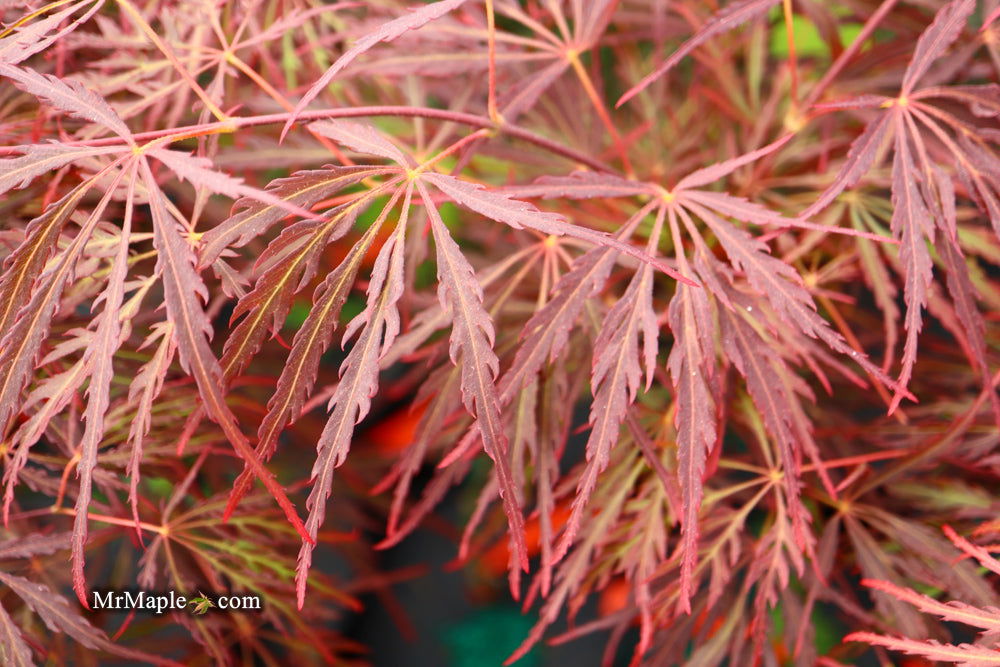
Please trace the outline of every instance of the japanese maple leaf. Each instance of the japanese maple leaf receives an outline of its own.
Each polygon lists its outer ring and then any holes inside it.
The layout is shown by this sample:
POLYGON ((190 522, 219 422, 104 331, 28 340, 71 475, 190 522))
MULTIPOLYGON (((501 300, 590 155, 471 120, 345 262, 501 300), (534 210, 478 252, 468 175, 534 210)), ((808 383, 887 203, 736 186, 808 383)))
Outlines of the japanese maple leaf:
POLYGON ((948 288, 959 307, 955 309, 974 346, 975 363, 985 371, 985 344, 981 317, 975 307, 964 306, 975 301, 957 237, 954 217, 955 191, 949 176, 933 159, 932 140, 941 146, 965 191, 989 217, 996 232, 1000 235, 1000 174, 993 166, 997 160, 996 151, 971 131, 961 119, 932 103, 936 99, 964 105, 976 116, 1000 114, 1000 86, 991 85, 918 88, 919 81, 962 32, 976 4, 974 0, 954 0, 943 6, 918 41, 896 98, 869 95, 839 106, 879 110, 851 146, 843 166, 830 186, 800 217, 810 218, 824 208, 846 189, 857 184, 876 163, 884 146, 889 145, 893 153, 892 172, 892 235, 899 243, 898 259, 903 268, 906 335, 895 395, 890 406, 891 413, 904 398, 917 356, 917 344, 932 275, 932 260, 929 248, 938 236, 944 245, 950 278, 948 288))

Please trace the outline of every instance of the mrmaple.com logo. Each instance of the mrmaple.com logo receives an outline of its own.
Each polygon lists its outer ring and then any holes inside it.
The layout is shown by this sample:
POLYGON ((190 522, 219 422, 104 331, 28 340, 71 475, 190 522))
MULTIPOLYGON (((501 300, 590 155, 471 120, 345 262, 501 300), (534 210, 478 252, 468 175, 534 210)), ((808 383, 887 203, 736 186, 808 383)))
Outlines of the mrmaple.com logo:
POLYGON ((208 596, 200 592, 198 596, 189 598, 176 592, 122 591, 92 591, 92 610, 134 610, 161 614, 169 610, 179 610, 188 609, 193 613, 202 614, 212 608, 227 610, 260 611, 262 607, 260 596, 255 594, 208 596))

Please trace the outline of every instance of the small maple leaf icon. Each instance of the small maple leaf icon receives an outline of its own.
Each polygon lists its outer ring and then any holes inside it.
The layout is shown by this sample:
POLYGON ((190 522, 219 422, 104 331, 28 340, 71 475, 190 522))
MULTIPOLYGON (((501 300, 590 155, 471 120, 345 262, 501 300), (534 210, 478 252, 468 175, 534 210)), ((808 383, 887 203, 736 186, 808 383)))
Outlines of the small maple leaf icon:
POLYGON ((188 603, 189 606, 194 605, 193 613, 200 615, 205 613, 208 609, 216 606, 206 595, 199 590, 199 596, 191 599, 188 603))

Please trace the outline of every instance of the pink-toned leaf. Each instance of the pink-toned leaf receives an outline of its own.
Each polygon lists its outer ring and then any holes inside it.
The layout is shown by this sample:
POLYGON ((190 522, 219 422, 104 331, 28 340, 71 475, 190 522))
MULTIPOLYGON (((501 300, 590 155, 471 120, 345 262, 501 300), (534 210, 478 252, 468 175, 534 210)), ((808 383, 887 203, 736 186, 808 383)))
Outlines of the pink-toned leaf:
POLYGON ((788 134, 761 148, 731 159, 695 171, 682 178, 674 188, 674 192, 686 189, 698 188, 716 182, 741 167, 752 163, 782 147, 792 138, 793 134, 788 134))
POLYGON ((756 203, 722 192, 712 192, 700 190, 687 190, 677 195, 679 203, 695 202, 724 215, 752 224, 801 229, 846 235, 889 244, 897 243, 892 238, 851 228, 811 223, 800 218, 795 219, 787 218, 756 203))
POLYGON ((567 236, 617 250, 651 265, 677 280, 691 284, 690 279, 681 276, 670 266, 631 245, 619 241, 610 235, 567 223, 560 215, 539 211, 530 203, 512 199, 507 195, 486 190, 481 185, 470 183, 442 174, 426 174, 423 178, 433 184, 454 201, 484 216, 518 229, 527 228, 555 236, 567 236))
POLYGON ((281 133, 282 139, 306 106, 323 91, 333 78, 353 61, 379 43, 392 41, 412 30, 417 29, 430 22, 443 16, 464 4, 466 0, 440 0, 424 6, 381 25, 374 31, 357 40, 353 46, 341 55, 307 91, 290 115, 281 133))
POLYGON ((103 98, 73 79, 61 79, 51 75, 42 74, 30 69, 0 63, 0 75, 8 78, 15 82, 24 90, 57 109, 100 125, 132 144, 131 132, 122 119, 103 98))
MULTIPOLYGON (((414 478, 419 472, 428 448, 433 440, 441 431, 447 417, 457 410, 461 409, 461 369, 457 367, 441 367, 422 387, 415 399, 416 404, 426 403, 427 405, 414 433, 413 441, 402 458, 398 460, 389 476, 372 492, 379 492, 392 476, 397 480, 386 528, 386 539, 379 545, 380 549, 402 539, 400 526, 400 517, 414 478), (440 382, 436 381, 438 376, 443 378, 440 382)), ((411 522, 412 526, 416 527, 417 523, 411 522)))
POLYGON ((764 426, 774 439, 782 463, 789 514, 795 531, 796 541, 806 548, 809 537, 805 526, 809 515, 802 506, 799 491, 800 468, 796 452, 803 438, 796 428, 793 411, 798 407, 798 399, 784 379, 784 364, 775 350, 773 342, 761 337, 750 323, 752 316, 726 309, 720 312, 723 347, 727 356, 746 380, 748 392, 763 420, 764 426))
POLYGON ((905 72, 901 89, 901 96, 907 96, 919 80, 931 66, 958 37, 966 25, 968 19, 976 7, 976 0, 953 0, 938 11, 933 22, 921 36, 916 45, 912 59, 905 72))
POLYGON ((326 120, 309 124, 310 130, 335 141, 357 152, 386 158, 395 162, 401 166, 407 166, 407 159, 400 149, 374 128, 369 125, 345 120, 326 120))
POLYGON ((323 250, 327 244, 343 237, 350 229, 358 215, 381 193, 382 188, 373 188, 352 201, 337 208, 323 221, 304 220, 284 229, 259 257, 258 262, 266 267, 252 290, 238 302, 233 312, 231 320, 243 317, 226 341, 221 362, 226 381, 240 374, 260 348, 268 332, 277 332, 283 324, 292 304, 292 296, 306 285, 316 274, 323 250))
POLYGON ((548 199, 566 198, 575 199, 608 198, 613 197, 630 197, 643 194, 653 194, 654 190, 647 184, 627 179, 611 174, 606 174, 589 171, 575 171, 567 176, 541 176, 532 185, 507 187, 501 192, 505 195, 516 197, 538 197, 548 199))
MULTIPOLYGON (((604 285, 618 255, 608 247, 598 247, 591 250, 575 261, 571 269, 557 282, 550 300, 540 309, 533 314, 521 334, 521 341, 510 369, 502 375, 499 385, 501 403, 505 405, 511 401, 518 390, 530 383, 547 359, 552 362, 565 348, 569 333, 583 308, 587 299, 596 295, 604 285)), ((619 233, 625 239, 657 204, 653 202, 644 207, 627 222, 619 233)))
MULTIPOLYGON (((608 311, 594 345, 594 359, 591 376, 593 399, 590 414, 591 431, 586 447, 586 464, 565 530, 555 550, 554 559, 559 561, 566 554, 579 529, 585 509, 596 485, 598 475, 608 466, 611 449, 618 439, 621 425, 642 384, 642 360, 646 367, 648 388, 656 356, 659 327, 652 305, 653 274, 651 265, 642 265, 634 275, 622 297, 608 311)), ((665 211, 661 206, 651 235, 650 250, 654 249, 664 220, 665 211)))
POLYGON ((35 664, 32 658, 31 650, 22 637, 20 629, 16 626, 6 610, 0 604, 0 663, 13 667, 33 667, 35 664))
POLYGON ((972 355, 970 360, 979 372, 985 375, 987 383, 989 371, 986 354, 985 323, 976 301, 976 289, 969 274, 969 268, 957 241, 941 233, 936 247, 946 271, 946 284, 953 301, 954 308, 968 340, 972 355))
MULTIPOLYGON (((36 354, 47 334, 64 289, 71 276, 75 264, 109 202, 114 188, 112 187, 104 195, 67 248, 61 252, 54 266, 42 274, 30 298, 20 312, 18 317, 6 330, 0 331, 0 426, 4 425, 18 407, 20 394, 29 379, 34 366, 36 354)), ((20 262, 14 264, 8 271, 42 269, 38 255, 47 250, 32 245, 20 262)), ((71 205, 74 200, 68 200, 48 219, 48 225, 54 225, 63 208, 71 205)), ((16 275, 9 284, 26 291, 32 286, 17 282, 16 275)), ((121 179, 123 171, 116 176, 115 185, 121 179)))
POLYGON ((68 548, 70 543, 70 533, 55 533, 47 535, 35 534, 9 539, 0 544, 0 560, 13 559, 24 559, 42 555, 48 555, 68 548))
POLYGON ((5 467, 3 481, 5 487, 3 505, 4 524, 8 520, 11 505, 14 499, 14 493, 20 474, 27 462, 31 447, 40 439, 51 420, 62 411, 71 400, 75 397, 75 393, 87 378, 88 366, 80 359, 66 370, 43 380, 31 393, 21 408, 26 411, 41 400, 46 401, 42 407, 33 411, 30 419, 19 427, 12 439, 13 445, 13 455, 5 467))
POLYGON ((681 284, 669 305, 669 323, 675 339, 667 362, 673 381, 677 408, 674 422, 677 433, 677 474, 680 484, 682 499, 682 530, 683 550, 680 585, 680 605, 689 612, 694 570, 697 563, 699 526, 698 519, 702 495, 702 484, 707 456, 716 439, 715 408, 706 377, 714 367, 714 349, 708 345, 713 339, 714 319, 706 291, 681 284))
POLYGON ((245 185, 241 179, 213 170, 211 161, 206 158, 168 149, 152 149, 149 154, 162 162, 181 179, 189 181, 192 185, 205 188, 212 192, 234 198, 245 197, 280 208, 288 214, 292 214, 306 219, 320 219, 317 215, 291 201, 286 200, 267 191, 245 185))
POLYGON ((988 607, 980 609, 959 601, 940 602, 930 597, 885 581, 866 579, 860 583, 865 586, 888 594, 915 607, 924 613, 936 615, 947 621, 958 622, 978 628, 985 631, 1000 631, 1000 609, 993 607, 988 607))
POLYGON ((568 59, 559 56, 555 61, 540 70, 532 72, 526 81, 522 81, 516 86, 512 86, 499 100, 501 116, 508 122, 513 122, 526 111, 534 106, 543 93, 547 91, 571 65, 568 59))
POLYGON ((857 184, 874 164, 882 146, 888 139, 894 127, 889 114, 883 112, 878 118, 868 124, 863 132, 853 141, 844 164, 841 168, 834 181, 819 197, 816 201, 798 216, 801 219, 809 219, 825 208, 844 190, 857 184))
POLYGON ((716 35, 730 30, 764 13, 782 0, 737 0, 727 5, 708 21, 693 35, 652 72, 631 88, 618 100, 615 107, 620 107, 671 69, 693 50, 716 35))
POLYGON ((917 342, 922 323, 921 312, 927 301, 927 291, 932 279, 932 262, 925 239, 932 234, 932 222, 930 213, 917 186, 918 175, 910 151, 908 140, 905 132, 897 130, 893 172, 892 198, 893 208, 891 227, 894 236, 900 240, 899 259, 904 271, 904 299, 907 306, 904 323, 907 334, 905 339, 897 392, 890 406, 891 413, 903 398, 902 391, 908 384, 917 355, 917 342))
POLYGON ((60 40, 90 18, 102 7, 103 3, 92 0, 83 0, 64 9, 19 27, 11 34, 0 40, 0 63, 16 64, 46 49, 58 40, 60 40), (65 23, 76 11, 88 4, 92 5, 90 9, 71 22, 65 23))
POLYGON ((482 304, 482 291, 474 272, 445 226, 425 186, 418 180, 417 185, 427 210, 436 247, 439 285, 438 294, 443 308, 450 314, 453 324, 449 350, 452 361, 462 366, 462 392, 464 405, 477 419, 477 428, 486 452, 494 462, 502 501, 509 525, 512 550, 512 570, 516 565, 526 570, 528 566, 523 520, 509 466, 507 443, 500 416, 500 404, 494 382, 499 369, 499 362, 493 349, 494 331, 492 323, 482 304))
POLYGON ((921 641, 899 637, 883 636, 868 632, 856 632, 845 636, 843 642, 860 642, 879 646, 932 660, 954 664, 963 667, 984 667, 988 665, 1000 665, 1000 652, 989 648, 965 643, 956 645, 944 644, 932 639, 921 641))
MULTIPOLYGON (((288 216, 287 209, 248 196, 238 200, 234 206, 234 213, 226 220, 204 233, 200 248, 200 266, 210 265, 228 248, 242 247, 288 216)), ((292 205, 305 209, 364 179, 389 173, 387 169, 381 167, 361 166, 345 167, 328 165, 322 169, 297 172, 286 178, 276 179, 269 183, 266 190, 268 194, 292 205)))
MULTIPOLYGON (((273 476, 256 457, 245 436, 239 429, 235 417, 226 404, 222 392, 222 370, 208 344, 208 337, 211 333, 211 325, 198 299, 208 296, 204 284, 194 268, 195 256, 193 249, 180 235, 178 227, 166 211, 161 192, 147 163, 143 161, 141 166, 143 179, 149 192, 154 234, 154 246, 158 250, 157 270, 162 277, 168 316, 175 325, 174 334, 182 367, 194 378, 207 413, 220 426, 237 453, 252 469, 278 503, 293 526, 307 541, 311 540, 293 506, 273 476)), ((232 511, 233 507, 227 507, 225 517, 232 511)))
POLYGON ((87 587, 84 570, 86 540, 88 533, 88 509, 90 504, 93 475, 99 447, 104 435, 104 418, 110 403, 110 386, 114 376, 113 359, 120 345, 120 310, 124 295, 131 230, 136 169, 130 167, 126 206, 121 231, 106 287, 94 302, 94 308, 103 302, 103 310, 96 319, 97 327, 91 344, 84 353, 84 363, 90 363, 90 382, 87 390, 88 402, 83 415, 85 426, 80 445, 80 459, 77 465, 79 488, 76 501, 72 541, 72 575, 73 587, 82 605, 89 608, 87 600, 87 587))
POLYGON ((850 347, 838 333, 834 332, 818 313, 812 298, 795 269, 780 260, 769 255, 765 244, 720 218, 704 207, 688 201, 687 206, 709 226, 736 268, 744 272, 750 285, 766 298, 778 314, 787 322, 811 337, 820 339, 832 349, 851 358, 874 377, 888 386, 897 386, 880 369, 850 347))
MULTIPOLYGON (((341 367, 341 379, 329 403, 330 415, 317 444, 317 457, 312 470, 313 486, 307 501, 308 516, 306 527, 315 540, 325 517, 326 502, 331 492, 333 470, 345 461, 354 427, 368 414, 372 398, 378 390, 379 360, 398 334, 400 325, 397 303, 403 291, 405 232, 412 187, 407 187, 400 220, 394 234, 380 250, 369 285, 367 308, 351 322, 345 335, 345 340, 362 325, 361 333, 341 367)), ((313 544, 304 542, 299 552, 296 576, 297 600, 300 609, 304 603, 308 573, 312 560, 313 544)))
MULTIPOLYGON (((330 272, 322 284, 317 287, 309 314, 295 335, 293 345, 277 383, 276 390, 268 402, 268 411, 258 430, 259 441, 258 450, 265 459, 269 458, 282 428, 297 418, 315 382, 321 357, 328 347, 342 308, 354 284, 357 273, 363 259, 371 247, 385 220, 402 194, 401 190, 396 192, 362 238, 353 246, 339 266, 330 272)), ((387 270, 380 265, 380 273, 387 270)), ((396 278, 394 265, 393 280, 396 278)))
POLYGON ((123 148, 114 146, 106 147, 71 146, 58 143, 36 144, 18 147, 23 154, 21 157, 0 160, 0 195, 14 188, 24 188, 39 176, 53 171, 65 165, 80 159, 121 152, 123 148))
POLYGON ((954 545, 965 553, 978 561, 983 567, 996 574, 1000 575, 1000 561, 991 554, 990 551, 983 547, 975 545, 956 533, 950 526, 945 525, 942 530, 948 538, 954 545))
POLYGON ((65 633, 85 647, 92 649, 97 649, 107 642, 103 633, 88 622, 76 611, 71 608, 65 597, 53 592, 45 585, 33 582, 19 576, 0 571, 0 582, 7 586, 31 608, 43 621, 48 628, 54 632, 65 633))
POLYGON ((32 286, 42 271, 53 250, 65 224, 88 191, 92 183, 88 182, 75 188, 61 199, 48 207, 43 213, 28 224, 24 240, 3 262, 3 273, 0 277, 0 339, 9 330, 21 308, 30 298, 32 286))
POLYGON ((136 416, 129 428, 128 443, 130 451, 128 473, 130 485, 129 498, 133 516, 140 539, 142 534, 139 527, 138 503, 139 499, 140 465, 142 458, 144 440, 150 430, 153 404, 162 390, 166 375, 173 359, 176 349, 172 322, 161 322, 153 325, 151 332, 142 345, 147 347, 158 339, 159 342, 150 360, 142 366, 130 384, 128 397, 129 401, 136 404, 136 416))

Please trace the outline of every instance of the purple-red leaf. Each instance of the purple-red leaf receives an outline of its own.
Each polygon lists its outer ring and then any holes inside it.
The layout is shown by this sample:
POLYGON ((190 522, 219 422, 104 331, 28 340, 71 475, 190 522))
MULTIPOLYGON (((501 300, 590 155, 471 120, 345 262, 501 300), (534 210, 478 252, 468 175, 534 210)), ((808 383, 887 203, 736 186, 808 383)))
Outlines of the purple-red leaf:
POLYGON ((799 215, 799 219, 809 219, 823 209, 847 188, 855 186, 874 164, 878 156, 880 149, 890 135, 893 127, 889 114, 881 113, 878 118, 867 125, 862 133, 853 141, 844 164, 833 182, 819 197, 815 202, 799 215))
MULTIPOLYGON (((223 372, 208 344, 208 337, 211 333, 211 324, 198 300, 207 295, 204 284, 194 268, 195 256, 193 249, 181 236, 177 224, 170 218, 163 201, 163 196, 146 161, 141 164, 144 182, 150 194, 150 208, 153 220, 154 244, 158 252, 157 270, 162 276, 168 316, 175 324, 174 334, 182 367, 194 378, 208 415, 220 426, 238 454, 252 469, 278 503, 293 526, 308 541, 312 540, 290 501, 271 473, 261 463, 237 425, 236 418, 226 404, 222 392, 223 372)), ((226 509, 226 517, 235 508, 231 506, 226 509)))
POLYGON ((33 70, 0 63, 0 74, 16 82, 22 89, 55 108, 100 125, 116 134, 130 144, 134 144, 130 130, 121 118, 102 97, 73 79, 62 79, 51 75, 41 74, 33 70))
POLYGON ((407 160, 404 153, 374 128, 366 124, 343 120, 327 120, 313 123, 309 125, 310 130, 329 138, 357 152, 383 157, 393 161, 402 166, 406 166, 407 160))
POLYGON ((341 55, 307 91, 290 115, 281 133, 282 139, 306 106, 325 89, 335 76, 357 58, 379 43, 392 41, 412 30, 417 29, 430 22, 441 17, 464 4, 466 0, 440 0, 429 5, 425 5, 409 13, 380 25, 376 30, 357 40, 353 46, 341 55))
MULTIPOLYGON (((313 487, 307 502, 308 518, 305 526, 314 540, 325 517, 325 506, 331 490, 334 469, 344 463, 354 428, 368 413, 372 398, 378 390, 379 361, 399 333, 400 321, 396 304, 403 292, 404 250, 406 223, 413 186, 408 186, 402 207, 402 213, 394 234, 380 250, 369 285, 367 308, 350 323, 344 337, 346 341, 358 328, 363 326, 361 333, 341 367, 341 379, 329 403, 330 415, 317 444, 317 457, 312 470, 313 487)), ((303 542, 299 553, 296 577, 297 602, 300 609, 303 605, 314 544, 303 542)))
POLYGON ((916 45, 912 59, 905 72, 900 93, 902 97, 909 95, 915 85, 931 66, 958 37, 976 6, 976 0, 953 0, 938 11, 933 22, 921 36, 916 45))
POLYGON ((20 630, 15 624, 5 609, 0 604, 0 663, 12 667, 33 667, 35 663, 33 662, 30 648, 21 636, 20 630))
POLYGON ((200 253, 200 266, 206 266, 213 263, 226 249, 244 246, 289 215, 286 205, 305 209, 334 194, 367 178, 389 173, 385 167, 359 166, 348 167, 328 166, 323 169, 297 172, 288 177, 274 180, 269 183, 265 193, 285 203, 282 207, 251 196, 240 198, 234 206, 234 214, 220 224, 205 232, 201 240, 200 253))
POLYGON ((674 422, 677 433, 677 472, 681 490, 683 508, 682 527, 683 550, 680 585, 680 604, 689 613, 694 571, 698 554, 698 518, 702 495, 702 483, 707 456, 716 439, 715 409, 707 378, 714 368, 714 334, 715 324, 710 302, 704 289, 680 285, 669 306, 669 322, 675 340, 667 363, 673 380, 677 409, 674 422))
POLYGON ((492 321, 482 305, 482 290, 473 270, 446 228, 425 186, 418 180, 417 185, 427 210, 437 251, 439 298, 444 309, 450 314, 453 324, 449 350, 453 363, 461 364, 463 401, 468 411, 476 417, 477 428, 486 452, 494 462, 502 502, 508 519, 512 549, 512 569, 518 566, 527 571, 528 566, 523 519, 510 469, 506 440, 500 415, 500 402, 494 382, 499 369, 499 362, 493 349, 494 331, 492 321))
POLYGON ((905 279, 904 288, 904 298, 907 308, 904 320, 907 334, 905 340, 897 391, 890 406, 891 413, 903 398, 903 393, 910 379, 917 354, 917 342, 922 323, 921 312, 927 301, 927 291, 932 279, 932 262, 925 239, 933 236, 933 222, 917 184, 918 175, 911 154, 906 132, 897 130, 893 172, 892 196, 893 210, 891 225, 893 235, 900 240, 899 260, 903 267, 905 279))
POLYGON ((732 29, 767 11, 782 0, 738 0, 729 4, 714 16, 651 73, 630 89, 618 100, 615 107, 620 107, 671 69, 693 50, 716 35, 732 29))
POLYGON ((677 280, 691 284, 690 279, 681 276, 665 263, 630 245, 622 242, 607 234, 568 223, 560 215, 539 211, 530 203, 512 199, 505 194, 488 191, 481 185, 470 183, 442 174, 427 174, 423 178, 432 183, 454 201, 482 215, 517 229, 528 228, 546 234, 576 238, 598 245, 613 248, 651 265, 677 280))

